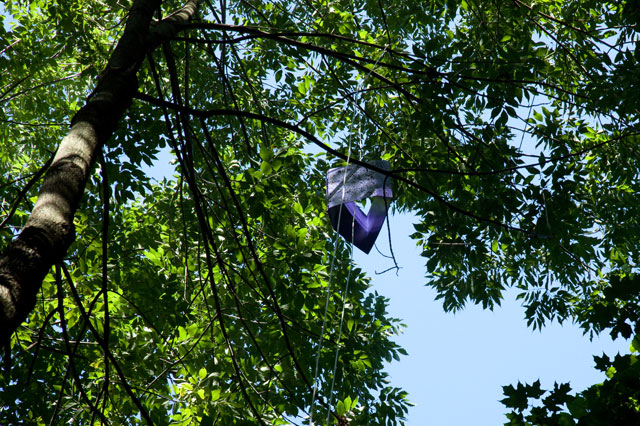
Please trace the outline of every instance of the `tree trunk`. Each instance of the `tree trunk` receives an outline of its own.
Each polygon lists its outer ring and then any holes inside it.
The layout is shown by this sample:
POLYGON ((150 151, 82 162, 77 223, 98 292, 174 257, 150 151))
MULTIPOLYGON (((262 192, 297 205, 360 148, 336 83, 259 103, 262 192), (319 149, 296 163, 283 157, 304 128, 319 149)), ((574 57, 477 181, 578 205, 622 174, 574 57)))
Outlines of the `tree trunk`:
POLYGON ((160 6, 162 0, 135 0, 131 8, 125 29, 105 69, 98 79, 97 85, 85 104, 71 120, 71 129, 60 145, 49 170, 46 174, 35 206, 25 226, 19 235, 9 246, 0 258, 0 344, 6 342, 35 306, 37 294, 47 273, 54 264, 62 260, 75 237, 73 219, 96 158, 105 141, 112 135, 137 90, 137 74, 147 53, 163 41, 174 35, 178 30, 178 24, 188 22, 197 10, 199 0, 190 0, 180 11, 157 23, 152 24, 152 15, 160 6))

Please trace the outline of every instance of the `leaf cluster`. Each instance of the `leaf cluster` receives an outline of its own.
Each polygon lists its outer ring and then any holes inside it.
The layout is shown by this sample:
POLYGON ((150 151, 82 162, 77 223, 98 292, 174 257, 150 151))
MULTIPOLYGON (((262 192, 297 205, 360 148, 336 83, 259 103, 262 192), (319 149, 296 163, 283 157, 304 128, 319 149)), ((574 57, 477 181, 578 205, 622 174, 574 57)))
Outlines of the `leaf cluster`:
MULTIPOLYGON (((198 21, 181 26, 178 35, 150 52, 139 73, 139 94, 104 150, 76 223, 78 239, 64 261, 45 281, 35 312, 13 339, 15 381, 2 381, 4 421, 107 423, 212 424, 302 424, 328 416, 330 424, 395 424, 403 420, 409 403, 404 392, 390 384, 383 365, 404 353, 391 339, 402 324, 385 313, 386 300, 368 287, 368 279, 350 260, 350 247, 334 238, 324 210, 324 175, 330 167, 384 158, 392 164, 396 211, 414 211, 420 216, 413 235, 425 258, 427 280, 446 310, 456 311, 471 302, 495 309, 509 287, 517 289, 528 324, 538 329, 553 320, 578 322, 586 333, 610 332, 627 338, 638 333, 638 169, 637 9, 634 2, 561 1, 527 2, 448 0, 385 2, 244 0, 201 3, 198 21), (170 156, 172 164, 161 181, 153 181, 143 170, 170 156)), ((0 81, 0 159, 3 238, 10 239, 25 221, 36 189, 26 184, 53 151, 68 121, 89 93, 123 27, 129 5, 110 1, 5 2, 12 24, 1 28, 0 62, 7 71, 0 81)), ((559 385, 527 415, 528 400, 544 395, 539 384, 505 388, 512 422, 565 422, 578 416, 569 406, 590 405, 604 394, 569 397, 567 386, 559 385)), ((181 6, 169 0, 158 11, 158 19, 181 6)), ((614 400, 634 395, 632 388, 608 392, 614 400)))

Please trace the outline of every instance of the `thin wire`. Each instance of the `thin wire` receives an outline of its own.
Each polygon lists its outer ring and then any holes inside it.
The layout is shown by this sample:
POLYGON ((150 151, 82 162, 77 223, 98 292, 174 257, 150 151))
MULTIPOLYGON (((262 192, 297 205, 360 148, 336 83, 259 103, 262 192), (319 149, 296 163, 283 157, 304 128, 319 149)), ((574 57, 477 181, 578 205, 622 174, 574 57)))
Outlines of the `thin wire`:
MULTIPOLYGON (((322 328, 319 340, 314 373, 312 399, 310 407, 310 425, 313 426, 313 409, 316 398, 319 366, 319 362, 326 324, 328 309, 330 298, 330 289, 334 271, 338 240, 340 236, 336 235, 330 269, 329 280, 327 288, 322 328)), ((342 294, 343 301, 337 339, 336 352, 335 352, 332 378, 329 395, 329 402, 325 424, 328 425, 331 413, 331 407, 333 403, 333 394, 343 325, 346 307, 346 299, 352 270, 353 258, 353 247, 350 247, 350 264, 344 290, 342 294)), ((360 119, 358 127, 358 135, 359 160, 362 161, 363 150, 362 133, 362 122, 360 119)), ((346 185, 347 169, 345 166, 344 170, 342 186, 342 201, 344 201, 346 193, 346 185)), ((348 149, 346 162, 348 167, 351 158, 352 138, 348 138, 348 149)), ((360 83, 360 86, 371 73, 377 64, 386 53, 386 47, 374 65, 369 72, 360 83)), ((355 120, 356 108, 354 108, 352 114, 352 118, 350 122, 350 130, 353 130, 353 125, 355 120)), ((352 236, 351 241, 354 241, 355 225, 355 216, 352 217, 352 236)), ((338 215, 338 227, 341 222, 341 217, 343 208, 341 204, 338 215)))
MULTIPOLYGON (((354 251, 352 245, 350 248, 350 263, 346 283, 342 294, 343 301, 337 339, 335 355, 334 358, 333 371, 329 396, 329 407, 333 406, 333 397, 336 374, 339 356, 343 325, 346 309, 346 304, 352 269, 354 258, 353 259, 354 251)), ((359 160, 362 161, 364 149, 363 149, 362 124, 362 120, 358 121, 357 136, 359 152, 359 160)), ((355 227, 355 214, 352 219, 352 232, 351 241, 354 241, 355 227)), ((350 125, 352 130, 355 120, 355 108, 354 108, 350 125)), ((326 424, 328 426, 331 412, 327 411, 326 424)), ((378 63, 384 55, 384 50, 378 59, 378 63)), ((362 80, 365 81, 368 75, 362 80)))
MULTIPOLYGON (((331 407, 333 403, 333 394, 339 354, 343 324, 345 315, 346 302, 352 269, 353 257, 353 248, 351 247, 350 253, 351 251, 350 257, 351 263, 348 270, 347 280, 343 292, 343 303, 340 320, 337 340, 336 345, 336 349, 334 358, 333 371, 330 389, 329 398, 329 407, 331 407)), ((331 412, 332 411, 328 410, 325 424, 328 425, 330 417, 331 412)))
MULTIPOLYGON (((323 321, 317 349, 314 373, 313 384, 312 399, 310 407, 310 425, 313 426, 313 410, 315 403, 318 383, 319 363, 323 340, 326 327, 328 308, 330 297, 331 284, 335 267, 336 254, 338 245, 339 237, 337 234, 334 241, 334 247, 332 255, 329 276, 326 293, 325 307, 323 317, 323 321)), ((346 181, 347 171, 345 167, 345 172, 343 176, 342 193, 342 200, 343 202, 346 194, 346 181)), ((351 139, 349 139, 347 157, 347 164, 348 166, 351 156, 351 139)), ((341 204, 338 215, 338 224, 340 224, 343 209, 341 204)), ((330 407, 327 413, 331 412, 330 407)))
MULTIPOLYGON (((345 314, 348 291, 353 263, 353 255, 354 253, 353 246, 350 246, 350 264, 348 270, 347 278, 344 289, 342 293, 342 297, 343 301, 342 306, 337 340, 336 341, 336 348, 332 373, 332 377, 329 395, 329 407, 333 406, 333 395, 340 347, 343 324, 345 314)), ((361 121, 358 127, 359 155, 359 160, 362 161, 362 154, 361 121)), ((352 230, 351 241, 354 241, 355 233, 355 214, 352 217, 352 230)), ((355 108, 354 108, 350 125, 352 130, 355 116, 355 108)), ((328 425, 330 417, 331 411, 328 409, 325 424, 328 425)), ((346 178, 346 168, 345 170, 345 182, 343 182, 343 201, 344 197, 346 178)))

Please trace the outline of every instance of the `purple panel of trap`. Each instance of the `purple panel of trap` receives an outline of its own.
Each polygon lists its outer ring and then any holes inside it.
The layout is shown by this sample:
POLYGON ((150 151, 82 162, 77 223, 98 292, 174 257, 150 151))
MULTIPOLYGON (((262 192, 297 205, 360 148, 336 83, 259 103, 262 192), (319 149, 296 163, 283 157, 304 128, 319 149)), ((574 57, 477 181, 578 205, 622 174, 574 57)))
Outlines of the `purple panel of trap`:
POLYGON ((382 209, 379 203, 373 204, 368 214, 365 215, 355 202, 349 202, 332 207, 328 210, 333 228, 348 241, 352 243, 364 252, 368 254, 373 246, 384 223, 386 216, 386 209, 384 205, 385 201, 382 198, 382 209))
MULTIPOLYGON (((333 228, 348 241, 366 253, 370 252, 382 227, 387 214, 387 207, 392 197, 391 179, 383 174, 361 166, 352 165, 329 170, 327 174, 327 201, 329 214, 333 228), (368 214, 363 213, 355 202, 369 197, 372 201, 368 214)), ((381 160, 370 163, 383 170, 389 170, 388 162, 381 160)))

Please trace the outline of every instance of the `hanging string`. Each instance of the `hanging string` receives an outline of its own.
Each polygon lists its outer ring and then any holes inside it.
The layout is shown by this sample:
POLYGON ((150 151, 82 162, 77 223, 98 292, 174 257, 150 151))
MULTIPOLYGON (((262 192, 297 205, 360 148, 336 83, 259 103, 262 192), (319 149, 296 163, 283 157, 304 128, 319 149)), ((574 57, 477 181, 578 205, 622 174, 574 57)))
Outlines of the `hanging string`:
MULTIPOLYGON (((310 406, 310 425, 313 426, 313 410, 315 403, 318 383, 319 363, 326 325, 327 320, 328 308, 330 300, 331 286, 335 266, 336 254, 339 240, 339 236, 337 234, 334 241, 334 246, 332 255, 326 293, 325 304, 323 319, 316 355, 314 374, 313 383, 312 398, 310 406)), ((346 193, 346 178, 347 174, 345 168, 345 172, 343 176, 342 195, 342 200, 344 200, 346 193)), ((349 164, 351 156, 351 139, 349 138, 347 154, 347 164, 349 164)), ((340 223, 343 208, 340 208, 338 215, 338 223, 340 223)), ((331 401, 327 412, 330 413, 331 401)))
MULTIPOLYGON (((310 419, 310 425, 314 426, 313 419, 313 411, 315 403, 318 385, 319 363, 326 325, 331 289, 336 257, 339 235, 336 234, 331 261, 326 293, 325 304, 322 326, 317 349, 314 372, 312 396, 309 413, 310 419)), ((325 423, 327 426, 330 419, 336 373, 339 356, 340 345, 346 307, 346 301, 352 269, 353 259, 353 247, 350 247, 350 264, 344 289, 342 293, 343 302, 342 306, 335 352, 329 396, 329 401, 325 423)), ((362 125, 360 119, 357 133, 359 153, 358 158, 361 162, 363 155, 362 125)), ((375 68, 386 52, 386 46, 374 65, 360 83, 358 89, 360 89, 363 83, 375 68)), ((346 166, 350 164, 352 145, 352 138, 348 137, 346 166)), ((346 194, 346 186, 347 170, 345 166, 342 185, 342 201, 344 201, 346 194)), ((349 134, 353 135, 353 129, 356 113, 356 108, 353 108, 352 117, 349 125, 350 129, 349 134)), ((355 215, 352 219, 352 241, 354 240, 355 226, 354 227, 355 215)), ((340 208, 338 214, 338 223, 340 223, 343 209, 340 208)))
MULTIPOLYGON (((343 303, 341 313, 337 339, 336 344, 336 349, 334 358, 334 362, 332 372, 333 372, 332 377, 329 395, 329 407, 333 406, 333 394, 336 374, 338 361, 339 357, 339 352, 341 341, 342 331, 345 314, 346 302, 352 269, 353 259, 353 246, 350 249, 350 265, 348 271, 347 279, 345 285, 342 295, 343 295, 343 303)), ((331 411, 332 410, 328 410, 326 419, 325 424, 328 425, 330 417, 331 411)))
MULTIPOLYGON (((343 300, 336 344, 336 349, 334 358, 334 362, 332 370, 332 377, 329 395, 329 407, 333 406, 333 398, 334 388, 342 334, 343 325, 346 307, 346 300, 348 296, 348 291, 352 269, 354 252, 352 244, 349 246, 350 254, 350 262, 348 270, 347 278, 342 295, 343 300)), ((361 121, 359 121, 357 139, 358 139, 359 159, 362 162, 363 150, 361 121)), ((351 230, 352 230, 351 241, 355 241, 355 216, 353 214, 351 230)), ((346 167, 343 179, 343 196, 342 200, 344 201, 346 182, 346 167)), ((328 410, 325 422, 325 426, 329 424, 331 410, 328 410)), ((352 130, 355 117, 355 107, 350 124, 352 130)), ((340 207, 340 212, 343 210, 340 207)))

